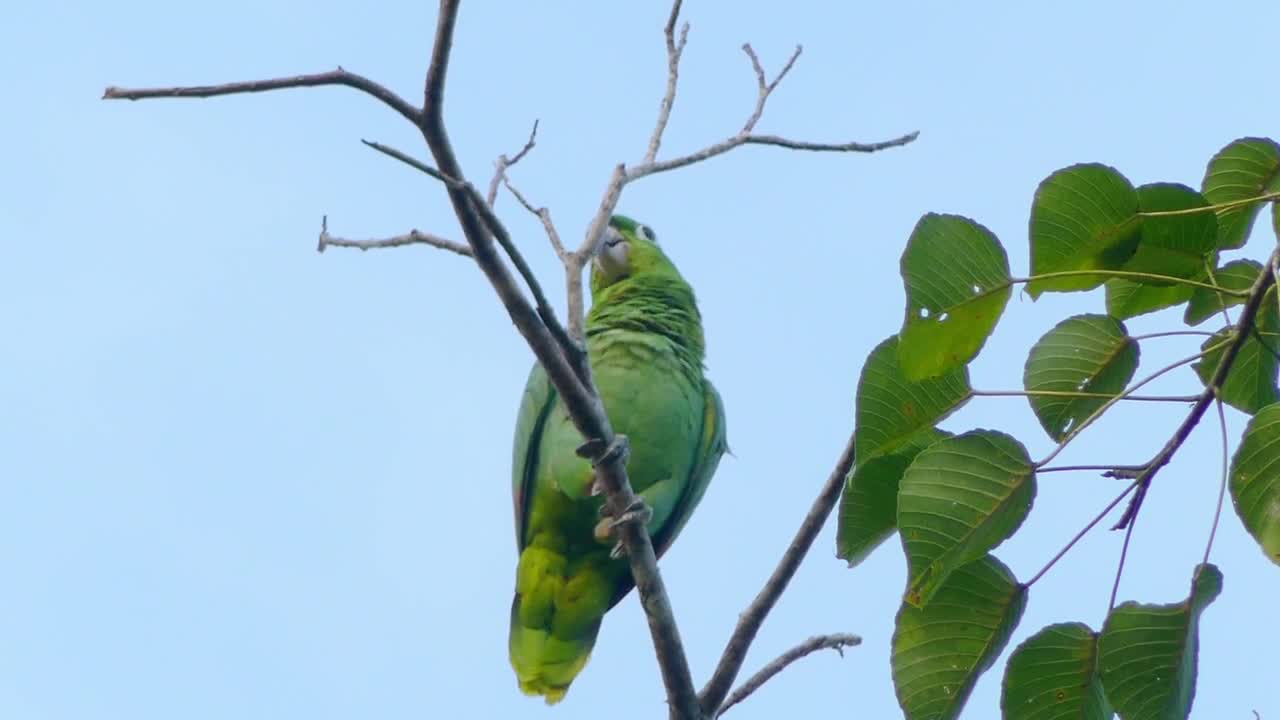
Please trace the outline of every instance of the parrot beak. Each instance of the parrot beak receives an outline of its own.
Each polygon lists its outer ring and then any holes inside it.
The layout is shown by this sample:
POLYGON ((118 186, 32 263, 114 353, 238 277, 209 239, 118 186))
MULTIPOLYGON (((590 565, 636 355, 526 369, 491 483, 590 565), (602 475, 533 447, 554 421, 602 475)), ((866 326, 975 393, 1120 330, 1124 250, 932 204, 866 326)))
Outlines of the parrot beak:
POLYGON ((629 256, 630 252, 630 246, 625 237, 614 228, 610 227, 605 232, 600 249, 593 259, 593 264, 596 270, 609 284, 630 274, 629 256))

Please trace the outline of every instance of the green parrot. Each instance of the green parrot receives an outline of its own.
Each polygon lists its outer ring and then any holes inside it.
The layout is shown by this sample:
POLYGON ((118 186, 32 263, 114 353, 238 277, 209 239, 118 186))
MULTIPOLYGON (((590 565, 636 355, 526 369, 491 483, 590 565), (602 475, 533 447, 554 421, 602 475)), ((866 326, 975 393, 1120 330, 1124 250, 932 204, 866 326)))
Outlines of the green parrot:
MULTIPOLYGON (((727 446, 722 401, 703 373, 704 338, 694 293, 662 250, 650 228, 620 215, 611 219, 591 271, 592 306, 585 323, 586 345, 594 379, 613 429, 629 439, 628 480, 646 507, 628 512, 624 519, 645 521, 658 556, 670 546, 702 497, 727 446)), ((534 364, 519 410, 513 448, 513 495, 519 556, 509 638, 510 660, 524 693, 543 696, 548 704, 559 702, 588 659, 605 614, 634 587, 628 563, 612 548, 617 520, 604 516, 591 465, 574 451, 584 442, 540 364, 534 364)))

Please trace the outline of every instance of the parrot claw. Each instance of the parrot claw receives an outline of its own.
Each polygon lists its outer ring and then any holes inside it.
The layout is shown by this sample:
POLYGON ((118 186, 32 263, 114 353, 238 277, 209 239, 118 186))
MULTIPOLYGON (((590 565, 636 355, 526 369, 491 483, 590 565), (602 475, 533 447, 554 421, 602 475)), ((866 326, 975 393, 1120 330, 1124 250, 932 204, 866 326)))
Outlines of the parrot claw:
POLYGON ((616 560, 622 558, 625 554, 625 549, 620 541, 613 545, 610 551, 609 555, 611 559, 616 560))
POLYGON ((590 460, 594 469, 617 460, 624 462, 628 459, 630 453, 629 446, 629 441, 625 435, 616 434, 612 442, 607 445, 597 438, 588 440, 578 447, 575 452, 580 457, 590 460))
POLYGON ((623 524, 637 522, 645 524, 652 519, 653 511, 641 498, 636 498, 621 515, 611 521, 609 525, 610 529, 614 529, 623 524))
MULTIPOLYGON (((594 535, 598 541, 603 543, 616 539, 618 527, 624 524, 637 522, 647 524, 652 517, 653 511, 642 499, 637 497, 617 518, 612 517, 606 506, 602 506, 600 510, 601 519, 594 528, 594 535)), ((610 558, 617 559, 626 553, 621 542, 615 542, 610 551, 610 558)))

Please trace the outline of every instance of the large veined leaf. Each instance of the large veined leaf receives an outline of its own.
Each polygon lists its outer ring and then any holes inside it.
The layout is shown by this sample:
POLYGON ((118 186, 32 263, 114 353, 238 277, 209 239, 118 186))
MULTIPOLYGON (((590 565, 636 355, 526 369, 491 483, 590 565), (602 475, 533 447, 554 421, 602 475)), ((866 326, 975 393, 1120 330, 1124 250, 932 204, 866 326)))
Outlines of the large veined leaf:
POLYGON ((933 443, 952 434, 932 428, 926 428, 910 439, 905 445, 890 453, 869 459, 864 463, 858 463, 847 479, 841 499, 837 537, 837 556, 848 561, 850 568, 862 561, 881 543, 891 535, 896 526, 899 484, 906 469, 919 453, 933 443))
MULTIPOLYGON (((1040 184, 1033 201, 1030 224, 1031 266, 1033 275, 1061 272, 1120 268, 1133 256, 1139 241, 1140 218, 1137 192, 1125 177, 1113 168, 1099 164, 1079 164, 1055 172, 1040 184)), ((1034 298, 1044 291, 1071 291, 1093 289, 1106 280, 1106 276, 1075 275, 1033 281, 1026 290, 1034 298)))
MULTIPOLYGON (((1254 330, 1243 342, 1226 377, 1219 395, 1224 402, 1244 412, 1251 414, 1280 399, 1280 390, 1277 386, 1277 375, 1280 370, 1280 358, 1277 354, 1277 335, 1280 331, 1280 315, 1276 311, 1275 290, 1271 289, 1263 300, 1263 305, 1255 317, 1254 330)), ((1202 345, 1202 350, 1209 351, 1192 367, 1206 386, 1211 380, 1223 358, 1226 348, 1224 342, 1231 338, 1233 330, 1225 329, 1210 337, 1202 345)))
POLYGON ((1123 392, 1137 368, 1139 357, 1138 343, 1129 336, 1123 323, 1109 316, 1086 314, 1066 319, 1047 332, 1031 349, 1024 371, 1024 387, 1029 393, 1047 393, 1028 396, 1032 410, 1050 437, 1058 442, 1074 427, 1088 418, 1112 397, 1123 392), (1070 393, 1088 393, 1096 396, 1071 396, 1070 393))
POLYGON ((1272 561, 1280 566, 1280 404, 1271 404, 1261 409, 1250 421, 1231 463, 1230 476, 1230 490, 1235 510, 1248 531, 1272 561))
POLYGON ((906 601, 913 606, 927 606, 952 573, 971 561, 980 558, 1013 534, 1028 514, 1035 495, 1035 472, 1025 448, 1011 436, 991 430, 977 430, 937 441, 918 454, 901 479, 898 497, 898 526, 908 562, 909 577, 906 601))
POLYGON ((1099 670, 1107 697, 1123 720, 1175 720, 1189 715, 1195 692, 1197 665, 1199 620, 1203 611, 1221 592, 1222 574, 1213 564, 1199 565, 1192 580, 1191 593, 1187 600, 1173 604, 1157 605, 1126 602, 1113 609, 1108 616, 1099 640, 1099 670))
MULTIPOLYGON (((1216 251, 1217 221, 1213 212, 1207 211, 1202 213, 1179 215, 1147 215, 1142 218, 1139 242, 1135 253, 1122 268, 1127 271, 1185 278, 1192 278, 1203 274, 1206 260, 1216 251)), ((1154 183, 1138 187, 1137 192, 1139 208, 1142 213, 1176 211, 1208 207, 1208 203, 1201 194, 1184 185, 1173 183, 1154 183)), ((1145 284, 1158 284, 1158 281, 1143 279, 1145 284)))
MULTIPOLYGON (((1256 197, 1280 189, 1280 145, 1268 138, 1241 138, 1227 145, 1208 162, 1201 192, 1209 202, 1215 205, 1256 197)), ((1225 249, 1239 248, 1245 244, 1262 203, 1251 203, 1218 211, 1218 247, 1225 249)))
POLYGON ((1012 292, 1007 256, 996 237, 985 227, 964 217, 929 213, 923 216, 914 229, 901 259, 901 272, 905 286, 907 307, 899 344, 899 359, 905 376, 912 381, 937 376, 966 364, 977 354, 993 330, 1012 292))
POLYGON ((1195 288, 1191 286, 1176 284, 1159 286, 1146 284, 1122 278, 1112 278, 1105 283, 1107 313, 1118 319, 1126 319, 1182 304, 1191 298, 1195 288))
POLYGON ((905 443, 924 428, 932 427, 958 408, 968 399, 970 390, 967 368, 961 367, 937 377, 915 382, 908 380, 900 368, 897 335, 885 340, 870 353, 863 367, 857 390, 855 420, 855 455, 859 464, 867 462, 873 457, 893 450, 905 443))
POLYGON ((1102 688, 1097 669, 1097 635, 1086 624, 1074 622, 1047 626, 1027 639, 1014 650, 1007 663, 1002 688, 1001 707, 1004 720, 1106 720, 1114 716, 1102 688))
MULTIPOLYGON (((1194 326, 1219 313, 1222 309, 1243 303, 1246 298, 1236 295, 1228 295, 1206 288, 1194 288, 1184 318, 1187 324, 1194 326)), ((1212 278, 1214 282, 1225 290, 1238 291, 1248 290, 1254 283, 1262 269, 1261 263, 1251 260, 1234 260, 1215 270, 1212 278)))
POLYGON ((896 695, 907 720, 951 720, 958 717, 977 680, 994 662, 1005 647, 1025 608, 1026 588, 1018 584, 1010 570, 994 557, 987 556, 963 567, 953 574, 927 607, 921 609, 904 602, 897 615, 892 645, 891 666, 896 695))

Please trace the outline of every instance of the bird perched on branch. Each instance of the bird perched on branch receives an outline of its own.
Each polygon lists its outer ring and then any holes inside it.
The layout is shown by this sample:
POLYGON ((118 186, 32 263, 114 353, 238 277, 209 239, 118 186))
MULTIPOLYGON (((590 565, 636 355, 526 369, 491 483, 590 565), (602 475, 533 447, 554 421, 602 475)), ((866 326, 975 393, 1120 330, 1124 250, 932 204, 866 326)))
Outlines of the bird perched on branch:
POLYGON ((612 217, 591 270, 592 305, 585 326, 588 356, 596 385, 613 429, 629 439, 630 451, 626 466, 630 484, 644 504, 615 519, 606 514, 590 463, 575 453, 583 441, 541 365, 535 365, 527 382, 516 425, 513 458, 513 492, 519 557, 509 639, 510 659, 523 692, 543 696, 548 704, 559 702, 588 660, 604 615, 634 587, 628 564, 613 545, 619 522, 645 522, 659 557, 671 545, 702 497, 726 447, 724 413, 719 394, 703 374, 704 337, 694 293, 660 247, 651 229, 623 216, 612 217))

